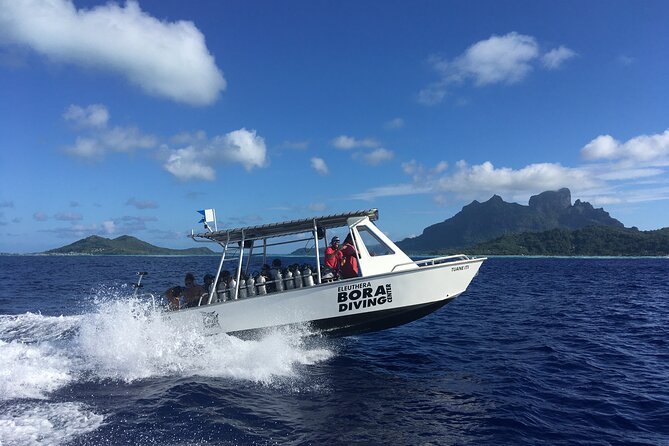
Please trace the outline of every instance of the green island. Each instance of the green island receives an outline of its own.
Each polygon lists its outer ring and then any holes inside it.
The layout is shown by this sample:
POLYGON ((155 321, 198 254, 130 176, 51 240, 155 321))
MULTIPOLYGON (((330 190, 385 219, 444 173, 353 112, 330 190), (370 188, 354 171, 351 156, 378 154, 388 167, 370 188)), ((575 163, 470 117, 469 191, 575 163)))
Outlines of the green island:
POLYGON ((44 252, 43 254, 50 255, 212 255, 216 253, 207 247, 203 247, 184 249, 171 249, 156 246, 131 236, 125 235, 112 239, 102 237, 93 235, 68 245, 55 249, 44 252))
POLYGON ((602 226, 591 226, 582 229, 574 230, 556 229, 535 233, 527 232, 508 235, 464 249, 466 254, 487 255, 521 255, 544 256, 669 256, 669 228, 650 231, 640 231, 636 229, 622 228, 614 228, 602 226))

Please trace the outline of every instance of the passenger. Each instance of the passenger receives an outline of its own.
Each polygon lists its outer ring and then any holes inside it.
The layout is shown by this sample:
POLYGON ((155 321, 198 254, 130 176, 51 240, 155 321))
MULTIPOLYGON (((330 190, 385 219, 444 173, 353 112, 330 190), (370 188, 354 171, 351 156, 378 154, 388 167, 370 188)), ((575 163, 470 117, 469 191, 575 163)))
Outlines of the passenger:
MULTIPOLYGON (((212 288, 215 278, 212 274, 206 274, 203 278, 203 287, 205 290, 205 295, 202 300, 201 304, 203 305, 208 303, 210 295, 216 291, 212 288)), ((215 302, 215 299, 211 300, 215 302)))
POLYGON ((183 290, 184 306, 188 308, 198 306, 201 296, 207 292, 202 286, 196 284, 194 276, 192 273, 187 273, 185 277, 185 286, 183 290))
POLYGON ((338 278, 341 265, 341 261, 343 257, 342 249, 340 246, 340 240, 338 236, 334 236, 331 240, 331 244, 326 248, 325 255, 325 265, 331 269, 334 272, 335 278, 338 278))
POLYGON ((341 264, 341 276, 343 279, 357 277, 359 273, 357 258, 357 251, 353 243, 350 233, 345 240, 342 248, 343 258, 341 264))
POLYGON ((164 294, 168 302, 168 310, 175 311, 180 309, 180 298, 182 294, 183 289, 180 285, 167 289, 164 294))
POLYGON ((215 276, 211 274, 206 274, 203 279, 203 286, 207 292, 211 292, 211 287, 215 279, 215 276))

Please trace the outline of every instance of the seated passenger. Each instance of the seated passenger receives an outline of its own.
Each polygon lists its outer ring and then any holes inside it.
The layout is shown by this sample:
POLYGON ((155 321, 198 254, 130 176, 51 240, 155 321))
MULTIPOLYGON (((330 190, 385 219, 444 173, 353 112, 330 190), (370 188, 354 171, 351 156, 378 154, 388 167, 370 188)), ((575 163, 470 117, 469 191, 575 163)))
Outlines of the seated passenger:
POLYGON ((166 290, 164 294, 168 302, 168 309, 173 311, 180 310, 180 299, 182 292, 183 288, 180 286, 176 286, 166 290))
POLYGON ((216 300, 215 297, 215 291, 213 288, 213 283, 216 277, 211 274, 206 274, 203 278, 203 287, 205 291, 205 295, 204 295, 202 300, 201 305, 206 305, 209 301, 209 297, 213 292, 214 296, 214 299, 212 299, 212 302, 216 300))
POLYGON ((340 246, 340 241, 338 236, 332 237, 330 246, 327 247, 325 251, 325 265, 331 269, 335 275, 335 279, 338 278, 341 264, 341 261, 343 257, 342 249, 340 246))
POLYGON ((185 286, 183 290, 184 306, 188 308, 198 306, 201 296, 206 293, 205 289, 201 286, 196 284, 194 276, 192 273, 187 273, 185 277, 185 286))

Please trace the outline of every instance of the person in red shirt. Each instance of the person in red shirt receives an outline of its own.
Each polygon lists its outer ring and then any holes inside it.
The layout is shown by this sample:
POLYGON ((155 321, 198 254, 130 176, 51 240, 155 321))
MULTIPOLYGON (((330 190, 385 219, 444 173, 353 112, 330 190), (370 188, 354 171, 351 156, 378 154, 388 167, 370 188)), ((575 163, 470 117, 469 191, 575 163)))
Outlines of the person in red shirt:
POLYGON ((359 270, 358 266, 357 257, 357 251, 353 243, 350 233, 345 240, 341 251, 343 255, 343 258, 341 262, 341 275, 343 279, 349 278, 358 277, 359 270))
POLYGON ((338 274, 341 264, 341 260, 343 256, 339 242, 340 241, 338 236, 334 236, 331 240, 331 244, 326 248, 325 255, 325 265, 330 268, 338 274))

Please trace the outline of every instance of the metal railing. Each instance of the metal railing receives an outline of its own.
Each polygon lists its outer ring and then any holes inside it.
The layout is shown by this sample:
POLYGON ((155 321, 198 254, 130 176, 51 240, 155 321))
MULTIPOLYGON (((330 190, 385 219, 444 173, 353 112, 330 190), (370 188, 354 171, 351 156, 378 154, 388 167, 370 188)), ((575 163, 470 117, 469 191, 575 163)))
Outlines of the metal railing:
POLYGON ((397 268, 410 265, 415 265, 419 267, 432 266, 437 265, 443 263, 449 263, 453 261, 461 261, 471 260, 467 255, 461 254, 456 254, 458 255, 445 256, 410 262, 408 262, 396 265, 392 268, 391 272, 395 272, 397 268))

